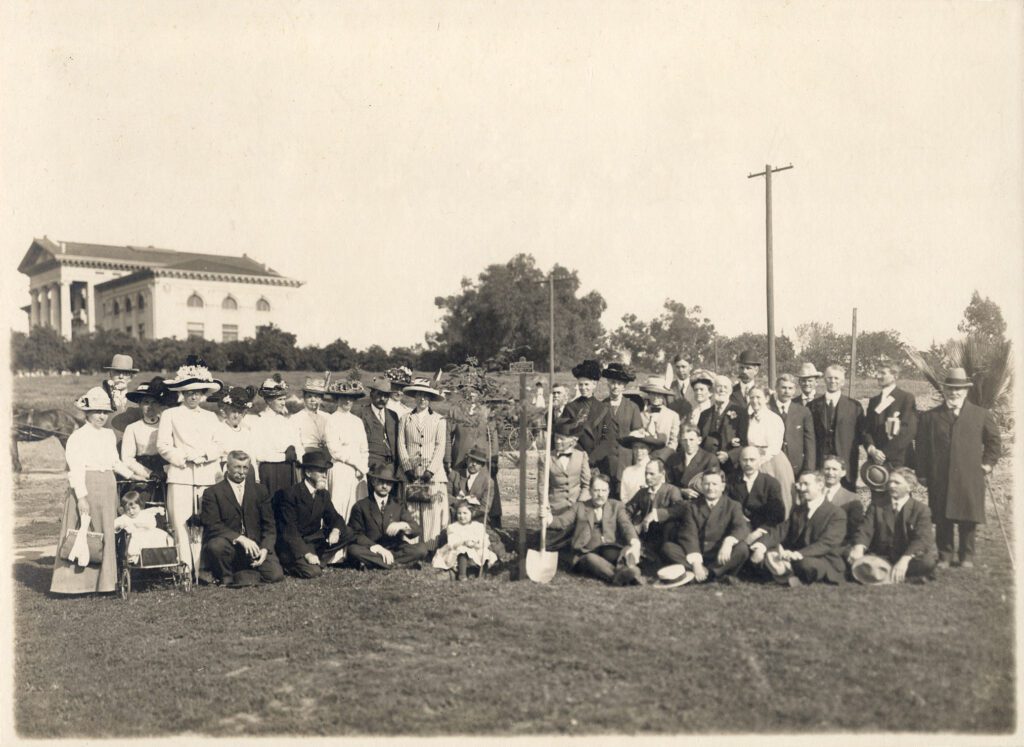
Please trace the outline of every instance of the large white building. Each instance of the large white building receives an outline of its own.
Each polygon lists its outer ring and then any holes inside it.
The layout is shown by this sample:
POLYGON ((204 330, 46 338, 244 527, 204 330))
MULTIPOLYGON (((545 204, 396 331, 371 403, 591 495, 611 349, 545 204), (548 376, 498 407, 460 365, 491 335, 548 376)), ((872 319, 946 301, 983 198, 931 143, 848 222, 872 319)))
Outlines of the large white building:
POLYGON ((151 247, 111 246, 49 240, 46 236, 33 242, 17 269, 30 277, 30 304, 23 308, 29 316, 29 329, 39 326, 57 328, 65 338, 99 329, 123 331, 137 338, 200 337, 221 342, 253 337, 257 327, 273 323, 281 327, 301 282, 286 277, 246 255, 239 257, 183 252, 151 247))

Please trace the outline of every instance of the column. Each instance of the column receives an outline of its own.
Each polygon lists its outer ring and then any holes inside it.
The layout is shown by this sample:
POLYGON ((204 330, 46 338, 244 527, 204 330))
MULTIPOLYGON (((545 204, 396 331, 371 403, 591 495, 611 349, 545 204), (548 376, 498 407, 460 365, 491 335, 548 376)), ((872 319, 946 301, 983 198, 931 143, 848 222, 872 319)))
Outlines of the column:
POLYGON ((30 289, 30 301, 29 324, 29 331, 39 324, 39 296, 38 289, 30 289))
POLYGON ((85 294, 87 319, 87 330, 91 333, 96 331, 96 306, 95 299, 94 284, 90 282, 86 286, 85 294))
POLYGON ((72 333, 72 315, 70 293, 70 282, 62 282, 58 284, 59 292, 59 307, 60 329, 61 335, 67 339, 71 339, 72 333))
POLYGON ((54 329, 58 329, 57 311, 57 291, 54 284, 51 283, 44 287, 47 300, 47 311, 46 318, 47 322, 46 326, 54 329))

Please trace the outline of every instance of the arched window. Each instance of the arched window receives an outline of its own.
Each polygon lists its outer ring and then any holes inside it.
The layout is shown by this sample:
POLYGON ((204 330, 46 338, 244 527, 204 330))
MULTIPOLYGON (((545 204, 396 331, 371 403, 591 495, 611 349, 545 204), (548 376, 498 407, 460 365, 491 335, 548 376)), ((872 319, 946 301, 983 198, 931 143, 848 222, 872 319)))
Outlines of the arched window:
POLYGON ((125 305, 124 307, 125 313, 130 313, 132 310, 132 302, 130 297, 125 299, 125 305))
POLYGON ((269 312, 271 309, 270 303, 264 297, 258 300, 256 307, 256 311, 269 312))
POLYGON ((237 302, 232 296, 228 295, 224 299, 222 303, 222 309, 229 310, 237 310, 238 306, 237 302))
POLYGON ((117 316, 120 312, 120 306, 119 302, 115 300, 113 303, 113 314, 117 316))
POLYGON ((198 294, 194 293, 188 298, 187 306, 191 308, 203 308, 204 304, 203 300, 198 294))
MULTIPOLYGON (((138 301, 137 308, 142 311, 145 307, 145 299, 144 295, 140 293, 138 296, 138 301)), ((142 336, 140 332, 140 337, 142 336)))

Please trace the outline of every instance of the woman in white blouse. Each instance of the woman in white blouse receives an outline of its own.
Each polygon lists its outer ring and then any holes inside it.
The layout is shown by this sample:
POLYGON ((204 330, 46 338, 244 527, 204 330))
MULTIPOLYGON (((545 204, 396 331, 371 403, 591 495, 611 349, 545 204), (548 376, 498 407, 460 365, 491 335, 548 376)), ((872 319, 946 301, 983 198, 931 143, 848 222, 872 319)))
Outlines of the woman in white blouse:
POLYGON ((351 412, 354 403, 365 396, 366 391, 359 381, 340 381, 329 384, 329 391, 338 403, 337 410, 326 417, 325 434, 326 447, 333 462, 330 474, 330 486, 332 502, 336 510, 348 522, 354 503, 367 495, 366 477, 369 453, 365 427, 362 420, 351 412))
POLYGON ((706 410, 713 406, 712 396, 714 385, 714 376, 708 371, 701 369, 692 374, 690 379, 695 401, 693 408, 687 419, 681 425, 690 425, 698 428, 700 415, 706 410))
POLYGON ((792 492, 795 481, 791 463, 782 450, 785 436, 785 424, 781 417, 770 410, 767 405, 770 390, 756 384, 748 393, 749 421, 747 435, 748 445, 759 449, 761 454, 761 463, 758 470, 776 478, 780 484, 783 499, 788 511, 792 503, 792 492))
POLYGON ((118 500, 115 472, 125 477, 132 477, 132 472, 118 457, 114 431, 104 427, 112 411, 109 394, 101 387, 95 387, 76 401, 76 406, 85 413, 86 423, 72 433, 65 447, 70 487, 65 503, 58 543, 59 548, 69 530, 81 528, 103 534, 103 553, 99 559, 93 558, 84 566, 60 558, 59 551, 55 560, 51 584, 51 593, 72 594, 115 591, 117 579, 114 534, 118 500))
POLYGON ((163 378, 158 376, 147 383, 140 384, 135 391, 127 394, 127 399, 138 406, 141 412, 141 418, 131 423, 125 428, 121 444, 121 459, 132 471, 137 479, 154 482, 149 491, 151 500, 160 502, 165 500, 165 490, 164 485, 166 460, 160 455, 157 445, 158 427, 163 410, 167 407, 177 403, 177 395, 165 389, 163 378))
MULTIPOLYGON (((425 497, 429 502, 418 502, 422 519, 422 540, 430 550, 436 549, 437 537, 448 524, 450 518, 448 502, 448 480, 444 467, 447 431, 445 418, 431 409, 430 402, 441 399, 441 393, 433 388, 426 379, 419 379, 404 388, 403 393, 412 397, 416 403, 413 411, 401 417, 399 423, 398 441, 400 465, 408 480, 407 495, 410 487, 425 492, 425 497)), ((416 509, 411 502, 410 508, 416 509)))
POLYGON ((663 378, 651 376, 638 388, 647 395, 647 404, 642 413, 644 428, 663 442, 663 449, 653 456, 666 460, 678 448, 680 425, 680 415, 666 406, 668 397, 674 393, 667 386, 663 378))
POLYGON ((234 451, 241 451, 250 456, 250 465, 247 479, 258 483, 258 465, 252 423, 256 418, 247 416, 252 410, 255 393, 254 386, 232 387, 220 399, 218 404, 220 421, 217 438, 221 448, 218 482, 225 478, 224 471, 228 454, 234 451))
POLYGON ((185 365, 178 369, 176 378, 164 382, 168 389, 181 395, 181 405, 168 410, 161 416, 157 436, 157 447, 161 456, 168 461, 167 513, 177 544, 179 559, 194 570, 193 551, 185 524, 200 509, 200 498, 205 488, 218 482, 222 447, 218 439, 220 422, 217 415, 198 406, 204 398, 222 389, 222 383, 214 379, 202 361, 190 355, 185 365))

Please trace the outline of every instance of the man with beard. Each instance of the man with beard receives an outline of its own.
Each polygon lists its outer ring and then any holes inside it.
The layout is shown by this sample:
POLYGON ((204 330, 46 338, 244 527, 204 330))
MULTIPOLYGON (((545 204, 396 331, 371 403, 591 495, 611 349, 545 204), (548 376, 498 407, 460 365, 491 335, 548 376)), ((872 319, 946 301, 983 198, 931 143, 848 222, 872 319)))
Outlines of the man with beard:
POLYGON ((732 395, 732 382, 726 375, 715 376, 713 405, 701 414, 698 426, 703 438, 703 448, 715 454, 723 470, 730 471, 737 466, 739 449, 746 445, 746 438, 749 419, 746 406, 741 407, 729 401, 732 395))

